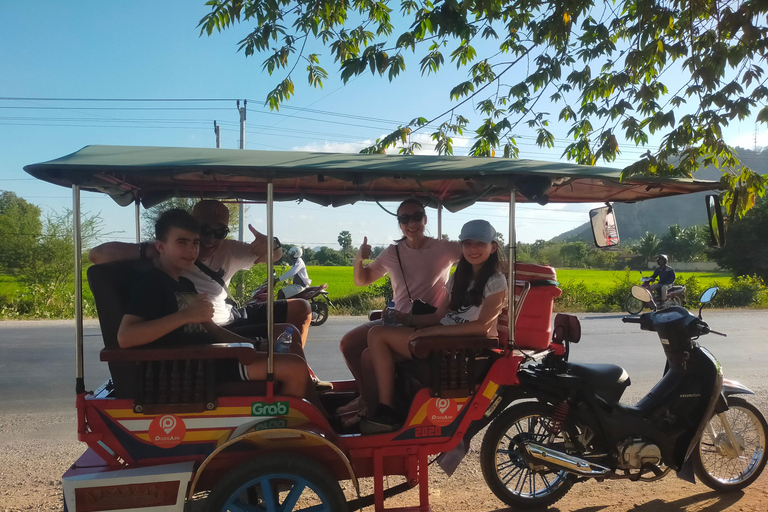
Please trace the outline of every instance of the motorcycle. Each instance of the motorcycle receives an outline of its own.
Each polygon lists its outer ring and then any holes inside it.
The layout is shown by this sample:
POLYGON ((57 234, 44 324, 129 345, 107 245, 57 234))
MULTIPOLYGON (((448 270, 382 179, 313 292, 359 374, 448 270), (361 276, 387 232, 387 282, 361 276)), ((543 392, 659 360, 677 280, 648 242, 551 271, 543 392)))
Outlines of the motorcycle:
MULTIPOLYGON (((667 359, 667 367, 662 378, 642 400, 631 407, 619 401, 630 380, 626 371, 618 365, 573 363, 568 361, 568 345, 561 355, 549 354, 542 362, 525 366, 517 374, 530 400, 516 402, 493 421, 484 439, 481 451, 481 465, 485 479, 496 496, 510 506, 522 508, 548 506, 563 497, 575 482, 593 478, 600 481, 607 478, 646 481, 660 480, 673 469, 683 480, 695 482, 694 473, 705 484, 716 491, 729 492, 744 488, 756 480, 765 467, 768 424, 758 409, 738 395, 755 394, 740 383, 724 378, 716 358, 696 340, 707 334, 725 335, 713 330, 698 316, 681 307, 674 307, 646 313, 639 317, 623 317, 624 323, 638 323, 641 329, 657 332, 667 359)), ((638 300, 655 305, 648 289, 636 286, 631 291, 638 300)), ((701 295, 702 307, 714 297, 718 288, 710 288, 701 295)))
MULTIPOLYGON (((306 288, 297 294, 290 297, 304 299, 310 303, 312 316, 310 323, 313 326, 319 326, 323 324, 327 321, 329 314, 329 307, 334 306, 329 298, 327 290, 328 283, 318 286, 311 286, 306 288)), ((267 290, 268 284, 266 280, 263 284, 252 291, 251 298, 247 303, 257 303, 266 302, 267 298, 267 290)), ((277 281, 276 276, 272 275, 275 283, 277 281)))
MULTIPOLYGON (((660 301, 660 290, 651 290, 652 279, 649 277, 641 277, 641 287, 648 290, 652 295, 658 309, 663 309, 674 306, 682 307, 686 288, 684 285, 673 284, 667 290, 666 297, 666 301, 660 301)), ((637 315, 644 309, 650 307, 650 302, 638 299, 630 293, 625 302, 625 309, 631 315, 637 315)))

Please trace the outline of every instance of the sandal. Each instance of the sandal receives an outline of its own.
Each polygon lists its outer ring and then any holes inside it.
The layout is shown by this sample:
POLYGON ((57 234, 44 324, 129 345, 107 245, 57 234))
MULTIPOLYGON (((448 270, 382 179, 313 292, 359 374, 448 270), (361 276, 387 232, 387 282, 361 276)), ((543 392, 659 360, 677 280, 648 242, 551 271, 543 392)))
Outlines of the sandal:
POLYGON ((342 406, 341 406, 336 409, 336 414, 340 415, 344 415, 348 414, 352 412, 356 412, 365 407, 365 404, 360 396, 359 396, 342 406))
POLYGON ((363 408, 357 411, 353 411, 344 415, 341 415, 341 424, 344 429, 348 429, 357 425, 361 422, 366 415, 367 411, 367 407, 363 407, 363 408))

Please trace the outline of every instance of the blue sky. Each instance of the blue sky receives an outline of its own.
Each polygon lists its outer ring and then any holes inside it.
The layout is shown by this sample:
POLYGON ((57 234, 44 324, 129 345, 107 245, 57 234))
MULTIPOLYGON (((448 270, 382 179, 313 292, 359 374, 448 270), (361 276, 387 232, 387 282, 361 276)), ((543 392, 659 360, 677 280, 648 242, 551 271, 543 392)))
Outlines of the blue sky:
MULTIPOLYGON (((322 90, 307 88, 301 64, 294 76, 298 95, 276 113, 263 106, 265 96, 283 75, 271 77, 261 70, 262 56, 247 58, 235 49, 248 28, 242 25, 223 33, 200 37, 197 23, 207 11, 203 1, 61 2, 49 1, 27 2, 0 0, 0 49, 0 189, 11 190, 48 212, 71 207, 69 190, 32 180, 22 169, 24 165, 59 157, 91 144, 215 147, 214 120, 222 126, 222 148, 239 148, 238 115, 234 99, 248 99, 246 149, 267 150, 356 151, 419 115, 430 118, 450 108, 449 90, 464 77, 448 64, 440 75, 422 77, 414 60, 409 61, 409 73, 393 82, 366 74, 343 85, 336 77, 336 69, 330 60, 324 64, 330 76, 322 90), (130 99, 166 100, 149 102, 85 101, 46 101, 41 98, 130 99), (226 101, 169 101, 181 99, 226 101)), ((375 205, 357 205, 334 210, 309 204, 283 203, 276 208, 276 232, 284 241, 310 246, 335 245, 339 231, 350 230, 356 246, 366 234, 374 245, 385 245, 398 235, 397 223, 375 205)), ((518 206, 518 239, 525 242, 551 237, 585 222, 587 205, 518 206)), ((103 195, 85 193, 82 202, 84 211, 101 215, 108 238, 128 241, 134 238, 133 208, 119 208, 103 195)), ((479 205, 456 214, 444 214, 444 232, 455 238, 464 222, 481 216, 490 220, 500 232, 508 232, 506 206, 479 205)), ((521 127, 518 137, 522 158, 558 160, 564 146, 565 128, 554 126, 559 145, 553 150, 541 150, 531 143, 534 134, 521 127)), ((726 138, 730 144, 752 147, 754 124, 743 123, 728 130, 726 138)), ((264 230, 264 207, 250 206, 245 220, 264 230)), ((634 161, 645 150, 627 147, 615 166, 622 167, 634 161)), ((465 154, 472 140, 457 140, 456 154, 465 154)), ((766 131, 760 130, 758 145, 768 146, 766 131)), ((436 218, 431 216, 432 235, 436 234, 436 218)), ((471 117, 469 104, 462 113, 471 117)))

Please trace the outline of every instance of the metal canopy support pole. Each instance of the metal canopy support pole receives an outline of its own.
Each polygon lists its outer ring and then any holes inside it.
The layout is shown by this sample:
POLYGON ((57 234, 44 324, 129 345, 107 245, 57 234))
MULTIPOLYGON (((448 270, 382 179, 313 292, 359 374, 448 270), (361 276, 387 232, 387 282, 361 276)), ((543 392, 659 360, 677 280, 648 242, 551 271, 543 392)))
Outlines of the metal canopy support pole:
POLYGON ((136 243, 141 243, 141 232, 140 209, 140 202, 137 197, 135 204, 135 219, 136 239, 136 243))
POLYGON ((509 345, 514 346, 515 340, 516 316, 515 290, 516 276, 516 268, 515 264, 516 252, 515 208, 515 195, 516 191, 515 187, 510 187, 509 212, 509 242, 508 273, 509 280, 508 284, 509 310, 509 327, 508 331, 509 335, 509 345))
POLYGON ((73 231, 75 286, 75 319, 76 353, 76 394, 85 393, 84 378, 83 349, 83 322, 82 299, 83 294, 82 285, 82 263, 81 246, 80 189, 79 185, 72 185, 73 199, 73 231))
POLYGON ((267 185, 267 280, 267 328, 268 350, 267 373, 267 381, 274 381, 274 301, 274 283, 272 278, 274 271, 274 263, 272 246, 274 238, 273 227, 273 184, 271 180, 267 185))
MULTIPOLYGON (((245 128, 246 114, 247 100, 243 100, 243 106, 241 109, 239 99, 237 102, 237 106, 240 116, 240 150, 245 149, 245 143, 244 139, 245 135, 245 128)), ((242 202, 240 202, 238 207, 239 225, 238 232, 239 236, 238 239, 240 242, 244 242, 244 206, 242 202)), ((242 274, 238 277, 237 292, 238 300, 242 300, 244 296, 244 282, 242 274)))
POLYGON ((437 214, 437 223, 438 239, 442 239, 442 203, 438 201, 437 214))

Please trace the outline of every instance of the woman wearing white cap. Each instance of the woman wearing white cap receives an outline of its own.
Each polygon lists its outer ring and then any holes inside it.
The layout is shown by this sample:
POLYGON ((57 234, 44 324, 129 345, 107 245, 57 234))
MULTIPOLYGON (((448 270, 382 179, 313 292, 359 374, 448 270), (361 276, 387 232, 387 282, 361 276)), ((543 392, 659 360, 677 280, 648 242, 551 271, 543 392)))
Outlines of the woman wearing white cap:
POLYGON ((444 315, 439 325, 420 325, 420 317, 413 317, 414 327, 372 327, 368 336, 368 353, 375 375, 379 403, 374 414, 361 421, 361 432, 368 434, 395 431, 399 426, 399 418, 393 406, 395 363, 400 360, 412 358, 407 344, 412 339, 436 336, 497 336, 497 320, 506 302, 507 281, 499 269, 499 246, 495 239, 496 230, 486 220, 473 220, 463 226, 459 237, 462 247, 462 254, 455 272, 446 285, 449 295, 439 309, 444 315))

